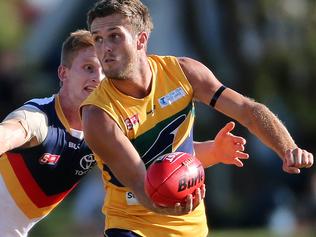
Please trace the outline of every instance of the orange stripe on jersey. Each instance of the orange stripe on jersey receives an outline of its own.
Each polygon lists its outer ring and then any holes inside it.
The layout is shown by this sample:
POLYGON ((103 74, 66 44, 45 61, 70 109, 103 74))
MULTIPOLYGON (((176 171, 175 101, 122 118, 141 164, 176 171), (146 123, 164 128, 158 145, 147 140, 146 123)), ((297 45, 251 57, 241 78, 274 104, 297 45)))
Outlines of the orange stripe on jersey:
POLYGON ((61 107, 60 98, 58 94, 55 97, 55 109, 58 116, 60 120, 66 129, 68 133, 69 132, 71 135, 71 131, 70 126, 67 119, 66 118, 61 107))
POLYGON ((3 154, 0 158, 0 172, 12 197, 15 201, 17 205, 26 216, 31 219, 44 216, 50 212, 57 204, 43 208, 38 208, 29 198, 25 192, 19 181, 15 175, 10 163, 8 159, 6 154, 3 154))
MULTIPOLYGON (((72 189, 71 189, 67 191, 56 195, 48 196, 43 192, 36 182, 26 166, 20 154, 17 154, 7 153, 7 156, 12 168, 13 168, 14 172, 20 183, 23 188, 28 196, 32 201, 38 208, 46 207, 60 202, 72 189)), ((76 187, 74 185, 72 188, 76 187)))

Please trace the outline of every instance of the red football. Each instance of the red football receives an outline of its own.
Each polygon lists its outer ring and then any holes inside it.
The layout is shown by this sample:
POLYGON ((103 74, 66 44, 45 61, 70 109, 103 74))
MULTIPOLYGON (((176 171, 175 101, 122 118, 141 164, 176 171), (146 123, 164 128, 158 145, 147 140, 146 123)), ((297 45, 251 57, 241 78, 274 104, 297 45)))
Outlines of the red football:
POLYGON ((194 194, 195 190, 203 185, 205 180, 204 169, 200 161, 190 154, 181 152, 174 152, 163 155, 158 158, 148 167, 145 182, 145 189, 147 194, 149 195, 153 202, 161 206, 174 206, 177 202, 184 203, 185 199, 188 194, 194 194))

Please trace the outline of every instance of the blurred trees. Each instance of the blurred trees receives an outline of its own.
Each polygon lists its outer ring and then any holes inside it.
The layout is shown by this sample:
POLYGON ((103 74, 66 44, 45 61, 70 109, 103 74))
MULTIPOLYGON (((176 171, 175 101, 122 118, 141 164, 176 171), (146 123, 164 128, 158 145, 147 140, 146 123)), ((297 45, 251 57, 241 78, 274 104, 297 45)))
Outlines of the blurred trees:
MULTIPOLYGON (((243 94, 267 105, 283 121, 298 144, 315 154, 316 130, 316 66, 316 1, 310 0, 222 0, 196 1, 186 0, 187 11, 184 15, 186 35, 190 38, 192 45, 202 60, 224 84, 235 89, 243 94)), ((242 170, 231 167, 213 167, 209 169, 208 190, 207 203, 211 222, 218 226, 228 227, 239 226, 255 226, 267 224, 271 215, 279 204, 279 196, 289 205, 294 215, 298 216, 297 209, 304 209, 310 220, 316 221, 316 215, 312 207, 315 206, 316 200, 303 204, 301 200, 312 195, 310 191, 312 170, 303 170, 302 175, 296 176, 283 173, 280 162, 274 153, 265 148, 259 141, 243 129, 237 127, 236 133, 247 137, 248 142, 247 149, 251 156, 242 170)), ((202 106, 198 106, 198 112, 203 116, 197 117, 196 132, 196 137, 201 139, 211 138, 228 119, 202 106)))
MULTIPOLYGON (((284 120, 288 116, 293 117, 295 123, 292 129, 298 129, 297 134, 300 138, 300 142, 305 144, 312 148, 311 144, 315 143, 316 119, 316 95, 315 91, 316 85, 316 1, 299 0, 259 0, 255 1, 241 0, 221 0, 211 1, 216 8, 218 17, 218 33, 217 37, 221 43, 220 52, 216 54, 210 39, 206 45, 205 33, 200 31, 211 31, 212 19, 200 16, 201 10, 196 2, 187 0, 191 15, 186 19, 192 40, 192 44, 195 44, 205 62, 211 67, 216 75, 225 75, 218 77, 230 86, 251 97, 272 107, 275 113, 279 112, 278 106, 282 106, 282 110, 287 111, 289 115, 283 114, 284 120), (217 56, 225 58, 226 66, 218 65, 222 62, 217 60, 217 56), (217 65, 223 70, 219 72, 217 65), (230 70, 229 75, 224 70, 230 70), (201 28, 202 30, 195 30, 201 28)), ((202 7, 209 5, 203 1, 202 7)))

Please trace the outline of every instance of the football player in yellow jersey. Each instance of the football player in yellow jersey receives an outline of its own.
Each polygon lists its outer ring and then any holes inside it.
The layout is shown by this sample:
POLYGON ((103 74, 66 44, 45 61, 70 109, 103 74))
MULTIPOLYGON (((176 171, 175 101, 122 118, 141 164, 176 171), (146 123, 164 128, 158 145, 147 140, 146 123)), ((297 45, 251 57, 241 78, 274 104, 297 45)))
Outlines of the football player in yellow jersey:
MULTIPOLYGON (((149 236, 158 237, 173 236, 187 236, 206 237, 208 232, 202 194, 198 189, 195 200, 189 196, 187 200, 187 205, 166 209, 154 206, 145 194, 143 182, 147 167, 157 155, 173 151, 195 152, 205 168, 217 162, 213 155, 208 155, 209 147, 205 146, 201 154, 197 149, 193 151, 192 126, 195 114, 193 100, 197 100, 234 119, 244 126, 267 146, 277 153, 283 163, 283 171, 297 175, 301 168, 310 168, 313 164, 313 155, 296 144, 283 124, 266 106, 246 97, 222 84, 206 66, 196 60, 184 57, 180 58, 168 56, 147 55, 146 51, 149 38, 153 25, 147 7, 138 0, 101 0, 88 12, 88 26, 94 38, 98 57, 108 80, 104 80, 82 105, 83 128, 86 140, 90 147, 98 157, 100 166, 103 170, 103 176, 106 183, 107 196, 104 205, 104 211, 106 215, 106 227, 105 236, 149 236), (164 212, 174 215, 163 215, 157 213, 164 212)), ((220 153, 217 146, 213 146, 213 154, 220 153)))

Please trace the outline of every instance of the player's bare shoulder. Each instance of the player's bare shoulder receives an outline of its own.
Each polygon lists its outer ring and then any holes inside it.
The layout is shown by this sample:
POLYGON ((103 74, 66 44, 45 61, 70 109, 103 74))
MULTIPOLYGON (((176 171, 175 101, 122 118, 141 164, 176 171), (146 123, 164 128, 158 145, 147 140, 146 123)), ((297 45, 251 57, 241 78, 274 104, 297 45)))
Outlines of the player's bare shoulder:
POLYGON ((178 61, 186 77, 190 83, 193 89, 194 93, 194 98, 198 100, 207 104, 209 103, 211 94, 215 92, 218 87, 220 87, 221 84, 214 75, 211 70, 202 63, 194 59, 186 57, 180 57, 179 56, 178 61))
POLYGON ((202 70, 204 69, 202 68, 206 68, 202 63, 194 59, 187 57, 179 57, 177 58, 180 65, 180 66, 187 77, 189 78, 200 75, 199 74, 199 71, 202 70))

